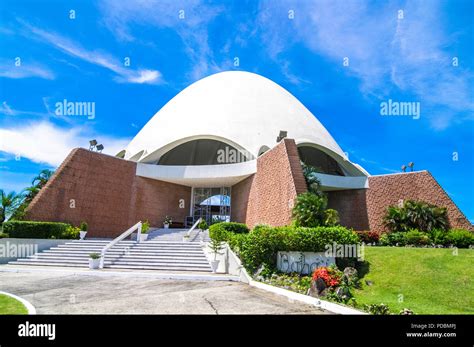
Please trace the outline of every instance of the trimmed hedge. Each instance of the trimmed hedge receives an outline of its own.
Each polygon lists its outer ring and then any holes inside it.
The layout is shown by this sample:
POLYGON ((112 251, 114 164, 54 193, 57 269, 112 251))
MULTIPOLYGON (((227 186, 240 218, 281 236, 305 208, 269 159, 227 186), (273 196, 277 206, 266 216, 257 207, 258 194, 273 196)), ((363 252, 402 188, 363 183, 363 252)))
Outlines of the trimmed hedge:
POLYGON ((245 224, 241 223, 231 222, 219 222, 221 223, 217 223, 210 226, 209 229, 210 234, 217 232, 222 231, 217 229, 221 229, 224 231, 230 232, 236 234, 240 234, 247 233, 249 232, 249 228, 245 224))
POLYGON ((278 251, 324 252, 327 245, 332 246, 334 242, 338 244, 356 244, 360 242, 356 233, 341 226, 333 227, 317 227, 313 228, 295 227, 273 227, 262 225, 258 225, 249 234, 235 234, 226 231, 219 228, 210 233, 210 238, 217 238, 222 241, 227 241, 232 249, 238 254, 245 268, 251 272, 256 272, 263 264, 267 270, 271 272, 276 270, 276 256, 278 251))
POLYGON ((23 221, 10 221, 3 223, 3 232, 8 234, 12 238, 25 238, 48 239, 76 239, 79 235, 79 229, 74 227, 67 223, 49 222, 23 221))
POLYGON ((454 246, 460 248, 468 248, 472 245, 474 245, 474 233, 464 229, 453 229, 446 231, 439 229, 432 230, 427 233, 414 229, 406 232, 396 232, 384 233, 380 238, 380 244, 384 246, 398 246, 413 245, 417 246, 430 245, 454 246))

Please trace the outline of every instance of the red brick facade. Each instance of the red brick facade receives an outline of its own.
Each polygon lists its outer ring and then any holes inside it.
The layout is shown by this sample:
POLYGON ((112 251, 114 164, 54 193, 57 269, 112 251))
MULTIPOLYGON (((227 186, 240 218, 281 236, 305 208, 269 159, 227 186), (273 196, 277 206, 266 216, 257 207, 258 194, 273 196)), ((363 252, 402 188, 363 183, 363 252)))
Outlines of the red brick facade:
POLYGON ((294 200, 298 194, 307 190, 295 142, 290 139, 284 139, 277 146, 260 156, 257 160, 257 173, 240 182, 232 187, 232 220, 245 223, 250 227, 260 223, 270 224, 275 226, 288 225, 291 221, 291 212, 294 200))
POLYGON ((82 149, 74 149, 56 171, 53 176, 32 202, 26 211, 28 220, 61 221, 78 225, 85 220, 89 226, 89 235, 93 237, 115 237, 139 220, 148 220, 152 226, 160 226, 167 214, 177 221, 183 221, 189 210, 191 188, 170 183, 142 178, 135 175, 137 163, 82 149), (184 206, 180 206, 180 199, 184 199, 184 206))
MULTIPOLYGON (((135 176, 137 163, 82 149, 75 149, 68 156, 53 176, 32 202, 27 210, 27 218, 31 220, 58 221, 68 222, 76 225, 85 220, 89 225, 90 237, 115 237, 139 220, 148 220, 152 226, 160 226, 166 215, 181 223, 189 213, 191 187, 135 176)), ((245 223, 251 227, 260 223, 277 226, 288 225, 291 221, 291 212, 296 195, 307 191, 295 140, 285 139, 257 159, 257 172, 232 187, 231 220, 245 223)), ((328 192, 329 207, 338 210, 342 225, 360 230, 384 231, 383 217, 388 206, 395 205, 402 199, 422 200, 448 209, 448 216, 451 227, 473 229, 470 223, 428 171, 369 177, 369 189, 345 190, 328 192)))
POLYGON ((370 230, 381 232, 385 230, 383 224, 383 217, 388 206, 395 205, 401 200, 406 200, 410 199, 415 200, 424 201, 438 206, 447 208, 449 224, 453 228, 460 228, 471 229, 472 225, 460 210, 428 171, 421 171, 417 172, 413 172, 390 175, 374 176, 369 177, 369 187, 366 198, 367 206, 367 212, 370 230))
POLYGON ((393 205, 397 205, 400 200, 413 200, 424 201, 438 206, 447 208, 449 224, 453 228, 459 228, 472 229, 472 225, 442 188, 428 171, 413 172, 387 175, 373 176, 369 177, 369 189, 334 191, 328 193, 329 203, 329 207, 336 209, 339 213, 342 225, 353 228, 356 230, 370 230, 380 233, 384 231, 383 218, 386 212, 387 207, 393 205))

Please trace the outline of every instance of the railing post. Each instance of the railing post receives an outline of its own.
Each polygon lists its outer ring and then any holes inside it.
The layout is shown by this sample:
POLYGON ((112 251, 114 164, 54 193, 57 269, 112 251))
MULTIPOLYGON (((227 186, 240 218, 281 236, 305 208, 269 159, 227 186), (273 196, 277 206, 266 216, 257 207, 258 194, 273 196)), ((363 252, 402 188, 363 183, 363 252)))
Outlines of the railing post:
POLYGON ((137 243, 140 243, 141 241, 141 235, 142 225, 141 221, 138 225, 137 232, 137 243))

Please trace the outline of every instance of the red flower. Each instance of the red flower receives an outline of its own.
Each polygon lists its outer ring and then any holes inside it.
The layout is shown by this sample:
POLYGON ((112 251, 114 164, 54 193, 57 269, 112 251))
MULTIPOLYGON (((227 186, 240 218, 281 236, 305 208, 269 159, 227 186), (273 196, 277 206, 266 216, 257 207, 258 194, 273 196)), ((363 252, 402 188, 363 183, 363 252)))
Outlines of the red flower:
POLYGON ((337 271, 329 267, 321 267, 316 269, 315 269, 312 276, 313 280, 318 280, 316 279, 320 278, 325 282, 326 286, 330 287, 334 287, 339 285, 340 281, 340 276, 337 272, 337 271))

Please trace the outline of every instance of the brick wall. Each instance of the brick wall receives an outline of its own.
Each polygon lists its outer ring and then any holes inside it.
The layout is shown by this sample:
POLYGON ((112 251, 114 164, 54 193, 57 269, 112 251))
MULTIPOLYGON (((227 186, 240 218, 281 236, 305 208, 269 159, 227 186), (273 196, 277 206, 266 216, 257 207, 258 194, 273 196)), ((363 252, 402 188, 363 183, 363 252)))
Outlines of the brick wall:
POLYGON ((132 201, 132 205, 135 212, 133 220, 129 221, 130 226, 139 220, 148 220, 152 226, 162 227, 162 223, 166 216, 171 216, 174 222, 178 222, 183 223, 185 217, 189 215, 191 192, 191 188, 186 186, 136 176, 133 192, 132 201), (181 198, 184 203, 182 207, 180 203, 181 198))
POLYGON ((27 219, 31 220, 68 222, 76 225, 85 220, 89 226, 89 235, 93 237, 112 237, 117 236, 139 220, 149 220, 152 226, 161 226, 164 216, 169 215, 177 221, 183 221, 189 210, 190 188, 170 183, 135 176, 136 168, 136 163, 79 148, 72 151, 56 171, 53 176, 32 202, 27 210, 27 219), (182 197, 185 201, 185 208, 179 208, 178 202, 182 197))
POLYGON ((335 209, 339 214, 341 225, 352 228, 356 230, 369 230, 369 222, 367 212, 366 189, 357 189, 355 190, 349 190, 333 191, 327 192, 328 200, 328 208, 335 209))
POLYGON ((383 223, 383 217, 388 206, 393 205, 397 205, 400 199, 408 199, 425 201, 438 206, 447 208, 449 224, 454 228, 472 228, 471 224, 460 210, 428 171, 421 171, 417 172, 413 172, 390 175, 374 176, 369 177, 369 187, 366 198, 367 204, 367 212, 370 230, 381 232, 385 230, 383 223))
POLYGON ((277 146, 260 156, 257 160, 257 173, 240 182, 232 187, 232 220, 245 223, 251 227, 257 224, 262 223, 276 226, 287 225, 291 222, 291 211, 296 195, 306 191, 306 185, 300 163, 296 145, 293 139, 284 139, 277 146))

